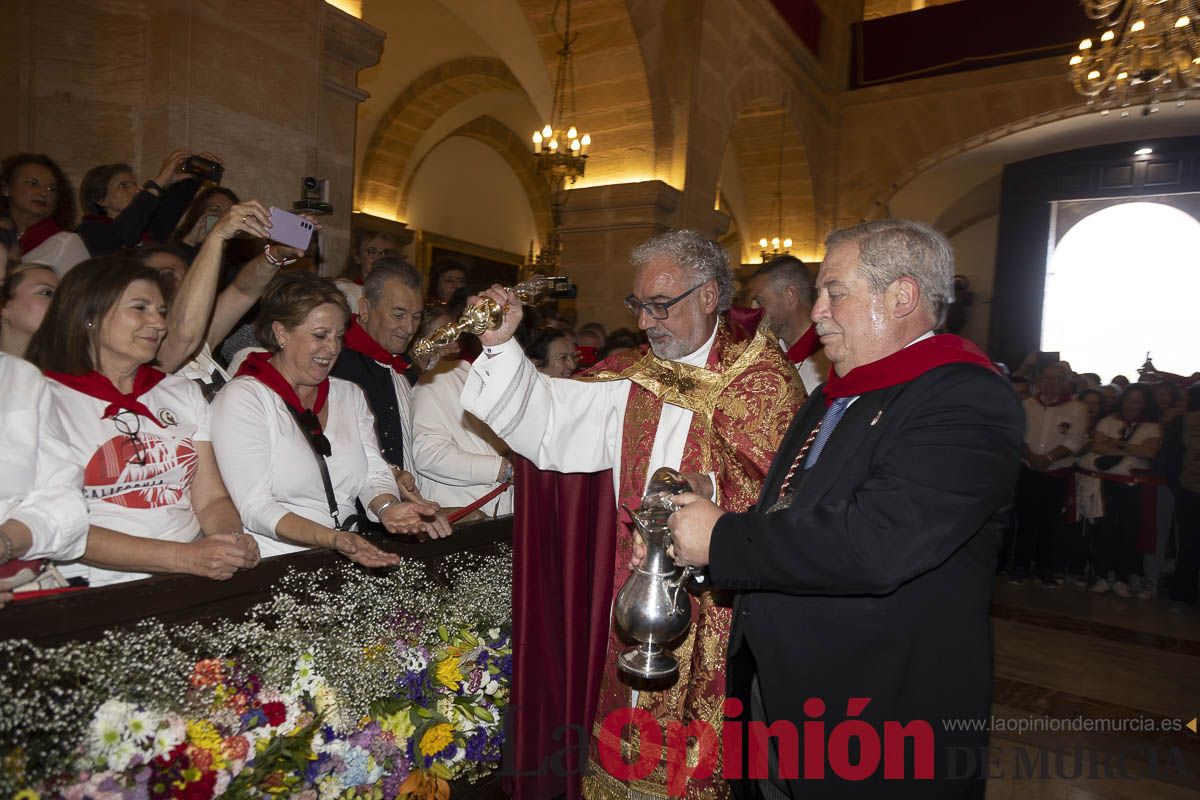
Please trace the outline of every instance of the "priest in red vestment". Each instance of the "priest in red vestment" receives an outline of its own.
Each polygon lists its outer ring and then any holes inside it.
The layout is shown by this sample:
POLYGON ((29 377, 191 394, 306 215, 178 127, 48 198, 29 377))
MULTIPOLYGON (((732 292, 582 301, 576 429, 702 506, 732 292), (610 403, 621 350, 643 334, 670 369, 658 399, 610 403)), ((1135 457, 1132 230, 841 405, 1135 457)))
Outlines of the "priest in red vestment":
MULTIPOLYGON (((522 315, 518 298, 496 286, 484 293, 507 308, 502 327, 481 337, 485 352, 475 361, 463 392, 463 407, 481 419, 515 451, 544 470, 576 474, 611 469, 617 503, 637 508, 652 472, 665 465, 693 475, 693 480, 728 508, 747 509, 753 502, 777 446, 804 395, 798 376, 765 328, 750 331, 725 316, 732 296, 732 274, 726 252, 692 231, 670 231, 636 248, 630 258, 636 270, 633 291, 625 302, 650 340, 651 353, 626 352, 597 365, 583 380, 549 378, 536 370, 511 337, 522 315)), ((693 624, 686 638, 673 652, 682 664, 677 682, 658 691, 632 689, 617 674, 616 658, 625 646, 611 629, 600 682, 584 796, 590 798, 669 797, 665 754, 647 742, 618 741, 605 744, 659 764, 649 775, 626 784, 601 768, 597 751, 604 717, 615 710, 637 706, 664 723, 702 721, 718 728, 724 696, 724 654, 731 618, 727 600, 706 590, 693 597, 693 624)), ((626 519, 617 523, 612 593, 619 591, 627 577, 634 538, 626 519)), ((687 798, 723 798, 729 794, 718 770, 685 784, 687 798)))

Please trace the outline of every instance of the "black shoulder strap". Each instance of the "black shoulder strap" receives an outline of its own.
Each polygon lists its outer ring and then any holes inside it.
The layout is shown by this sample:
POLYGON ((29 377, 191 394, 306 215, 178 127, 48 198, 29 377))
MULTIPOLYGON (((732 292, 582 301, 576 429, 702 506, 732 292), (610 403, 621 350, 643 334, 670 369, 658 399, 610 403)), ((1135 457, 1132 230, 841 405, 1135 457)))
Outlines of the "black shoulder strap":
POLYGON ((285 404, 305 439, 309 444, 318 465, 333 525, 336 530, 343 530, 350 531, 356 528, 358 521, 357 515, 351 515, 343 524, 340 520, 339 507, 334 492, 325 457, 317 448, 312 438, 300 419, 300 415, 290 405, 285 404))

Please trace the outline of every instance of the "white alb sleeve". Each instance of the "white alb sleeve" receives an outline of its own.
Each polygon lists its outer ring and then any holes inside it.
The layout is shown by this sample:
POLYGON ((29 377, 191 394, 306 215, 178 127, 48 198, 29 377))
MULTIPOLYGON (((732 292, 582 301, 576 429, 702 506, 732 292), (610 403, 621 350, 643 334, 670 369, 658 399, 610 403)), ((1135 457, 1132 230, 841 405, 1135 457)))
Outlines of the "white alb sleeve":
POLYGON ((624 380, 593 382, 548 377, 538 372, 515 341, 511 340, 476 358, 461 395, 463 407, 485 423, 516 452, 534 462, 539 468, 564 472, 591 472, 613 467, 616 458, 616 444, 622 423, 621 402, 628 394, 630 383, 624 380))

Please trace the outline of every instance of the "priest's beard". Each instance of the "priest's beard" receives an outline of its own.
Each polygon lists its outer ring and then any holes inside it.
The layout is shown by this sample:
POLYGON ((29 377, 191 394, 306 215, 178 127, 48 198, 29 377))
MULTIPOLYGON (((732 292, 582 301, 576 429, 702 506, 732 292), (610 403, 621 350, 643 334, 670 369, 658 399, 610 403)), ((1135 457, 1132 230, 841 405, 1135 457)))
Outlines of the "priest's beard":
POLYGON ((689 345, 662 328, 655 328, 645 332, 655 357, 667 360, 677 360, 692 353, 696 348, 689 345))

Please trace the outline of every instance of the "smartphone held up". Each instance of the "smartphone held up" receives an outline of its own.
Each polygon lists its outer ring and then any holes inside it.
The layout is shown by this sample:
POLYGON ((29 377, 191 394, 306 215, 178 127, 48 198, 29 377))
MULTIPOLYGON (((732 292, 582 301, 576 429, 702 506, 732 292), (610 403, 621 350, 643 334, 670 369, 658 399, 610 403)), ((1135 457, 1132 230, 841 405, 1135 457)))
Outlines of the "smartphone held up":
POLYGON ((303 252, 308 249, 315 227, 313 223, 297 215, 279 208, 271 206, 269 210, 270 216, 270 239, 281 244, 294 248, 303 252))

